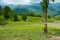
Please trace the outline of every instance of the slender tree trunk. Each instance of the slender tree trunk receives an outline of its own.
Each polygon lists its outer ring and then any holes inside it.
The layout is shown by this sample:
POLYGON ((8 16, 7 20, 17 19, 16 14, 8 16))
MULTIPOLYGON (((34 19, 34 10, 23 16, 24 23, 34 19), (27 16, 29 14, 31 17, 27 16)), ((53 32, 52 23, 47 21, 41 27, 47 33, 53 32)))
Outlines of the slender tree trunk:
POLYGON ((48 33, 47 22, 47 9, 48 5, 47 7, 47 1, 45 1, 44 8, 44 12, 43 10, 44 16, 44 33, 48 33))
POLYGON ((47 14, 45 9, 44 14, 44 33, 48 33, 47 22, 47 14))

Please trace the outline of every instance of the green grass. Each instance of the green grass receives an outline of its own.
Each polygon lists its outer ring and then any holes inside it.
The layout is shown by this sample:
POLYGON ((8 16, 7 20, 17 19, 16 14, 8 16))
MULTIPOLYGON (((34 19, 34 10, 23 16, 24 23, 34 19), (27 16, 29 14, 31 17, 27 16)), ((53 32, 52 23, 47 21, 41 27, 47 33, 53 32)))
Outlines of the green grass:
POLYGON ((39 25, 39 24, 28 22, 13 22, 15 23, 10 23, 1 28, 0 27, 0 32, 1 36, 0 34, 0 39, 6 40, 4 39, 9 40, 9 39, 13 40, 18 40, 16 39, 23 40, 30 40, 28 39, 39 40, 41 35, 41 37, 42 37, 41 33, 42 34, 41 30, 42 32, 42 24, 39 25), (35 26, 35 24, 36 24, 36 25, 35 26), (38 25, 40 26, 37 26, 38 25), (11 39, 11 38, 12 38, 13 39, 11 39))
MULTIPOLYGON (((10 23, 1 27, 0 28, 0 40, 47 40, 45 36, 45 34, 43 34, 43 23, 39 23, 31 22, 10 22, 10 23)), ((59 32, 60 34, 60 29, 57 29, 52 27, 48 27, 49 31, 48 35, 56 35, 54 36, 60 35, 59 32)))
MULTIPOLYGON (((26 21, 29 22, 39 22, 41 19, 41 17, 37 17, 27 16, 27 17, 26 21)), ((21 16, 18 16, 19 20, 22 21, 21 16)))
POLYGON ((34 17, 28 16, 27 21, 32 22, 40 22, 41 21, 41 17, 34 17))

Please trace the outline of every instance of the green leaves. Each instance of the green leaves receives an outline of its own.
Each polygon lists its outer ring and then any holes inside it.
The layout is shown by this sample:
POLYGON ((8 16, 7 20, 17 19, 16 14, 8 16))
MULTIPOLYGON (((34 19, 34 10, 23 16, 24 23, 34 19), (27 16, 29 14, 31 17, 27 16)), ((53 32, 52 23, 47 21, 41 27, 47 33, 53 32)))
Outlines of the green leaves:
MULTIPOLYGON (((49 0, 47 0, 42 0, 40 3, 41 6, 44 11, 45 6, 47 8, 48 8, 49 2, 49 0)), ((51 1, 55 2, 54 1, 54 0, 50 0, 51 1)))
POLYGON ((43 11, 44 9, 44 2, 42 1, 41 0, 40 4, 42 8, 43 11))
POLYGON ((44 12, 44 8, 47 9, 49 4, 49 0, 42 0, 40 3, 41 6, 44 12))
POLYGON ((43 8, 44 5, 43 0, 42 2, 41 0, 40 4, 43 8))

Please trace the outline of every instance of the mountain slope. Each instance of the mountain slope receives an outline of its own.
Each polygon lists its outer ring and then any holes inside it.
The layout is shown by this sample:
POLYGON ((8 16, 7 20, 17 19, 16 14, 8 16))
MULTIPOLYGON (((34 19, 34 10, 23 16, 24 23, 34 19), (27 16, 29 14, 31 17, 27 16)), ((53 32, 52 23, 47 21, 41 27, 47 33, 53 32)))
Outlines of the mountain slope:
MULTIPOLYGON (((35 13, 42 13, 42 9, 40 3, 32 3, 34 4, 26 5, 20 5, 22 4, 15 5, 11 4, 7 5, 15 12, 18 13, 22 12, 27 13, 30 11, 33 11, 35 13)), ((60 3, 51 3, 49 4, 48 13, 52 16, 54 16, 60 14, 60 3)))

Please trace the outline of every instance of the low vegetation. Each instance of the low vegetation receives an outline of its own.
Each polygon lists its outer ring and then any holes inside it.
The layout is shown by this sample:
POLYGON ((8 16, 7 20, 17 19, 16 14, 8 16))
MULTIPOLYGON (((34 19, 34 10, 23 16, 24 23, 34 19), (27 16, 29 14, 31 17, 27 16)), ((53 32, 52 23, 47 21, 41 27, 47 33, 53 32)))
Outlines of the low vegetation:
POLYGON ((60 33, 60 29, 52 28, 54 27, 48 27, 49 33, 48 34, 48 38, 46 39, 46 36, 43 32, 43 23, 39 22, 41 23, 29 22, 11 22, 6 25, 1 27, 0 28, 0 40, 46 40, 50 38, 49 37, 53 36, 57 36, 58 35, 59 37, 60 33))
POLYGON ((57 20, 60 20, 60 14, 58 16, 57 14, 54 18, 57 20))

